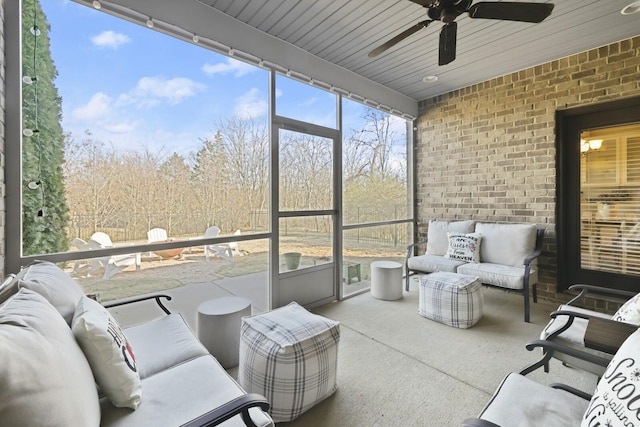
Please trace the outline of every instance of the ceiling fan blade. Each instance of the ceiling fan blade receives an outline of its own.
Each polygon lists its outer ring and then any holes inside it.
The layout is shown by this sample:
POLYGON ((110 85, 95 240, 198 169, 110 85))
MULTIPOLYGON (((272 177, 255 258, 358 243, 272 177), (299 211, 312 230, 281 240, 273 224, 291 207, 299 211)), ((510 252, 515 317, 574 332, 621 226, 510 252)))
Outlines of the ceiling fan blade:
POLYGON ((508 2, 507 2, 481 2, 471 6, 468 10, 470 18, 477 18, 503 20, 537 23, 541 22, 550 15, 554 7, 553 3, 508 2))
POLYGON ((377 56, 391 47, 408 37, 420 30, 420 29, 425 28, 433 21, 430 20, 426 20, 418 23, 399 34, 380 46, 368 53, 368 57, 372 58, 377 56))
POLYGON ((452 22, 442 27, 440 34, 439 45, 439 66, 445 65, 455 60, 456 54, 457 22, 452 22))

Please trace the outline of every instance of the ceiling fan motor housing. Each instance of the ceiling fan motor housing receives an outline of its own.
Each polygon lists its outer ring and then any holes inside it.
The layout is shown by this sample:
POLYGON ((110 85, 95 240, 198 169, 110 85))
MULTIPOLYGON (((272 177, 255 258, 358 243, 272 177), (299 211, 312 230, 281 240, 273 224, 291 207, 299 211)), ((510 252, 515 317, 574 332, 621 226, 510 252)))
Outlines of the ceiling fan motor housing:
POLYGON ((453 22, 457 17, 468 10, 473 0, 450 0, 448 1, 444 1, 434 2, 431 7, 429 7, 427 12, 430 19, 439 20, 446 24, 453 22))

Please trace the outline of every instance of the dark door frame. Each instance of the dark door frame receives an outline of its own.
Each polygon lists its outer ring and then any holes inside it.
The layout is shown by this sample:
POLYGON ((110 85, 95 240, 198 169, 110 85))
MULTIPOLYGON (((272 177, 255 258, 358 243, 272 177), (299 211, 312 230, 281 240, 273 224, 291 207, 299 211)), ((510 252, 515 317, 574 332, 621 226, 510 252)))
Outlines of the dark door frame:
POLYGON ((582 269, 580 258, 580 137, 581 130, 607 127, 640 122, 640 96, 556 111, 556 213, 557 223, 556 227, 557 243, 557 291, 564 291, 572 284, 581 283, 634 291, 640 291, 640 277, 614 273, 582 269))

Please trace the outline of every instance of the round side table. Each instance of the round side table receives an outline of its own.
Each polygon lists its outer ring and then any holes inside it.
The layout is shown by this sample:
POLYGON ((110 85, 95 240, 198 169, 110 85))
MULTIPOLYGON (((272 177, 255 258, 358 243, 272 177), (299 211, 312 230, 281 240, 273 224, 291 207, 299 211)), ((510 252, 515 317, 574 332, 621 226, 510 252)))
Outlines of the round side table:
POLYGON ((402 281, 402 264, 392 261, 373 261, 370 266, 371 272, 371 295, 375 298, 383 300, 397 300, 403 298, 402 281))
POLYGON ((242 317, 251 315, 251 301, 245 298, 237 297, 224 297, 205 301, 198 306, 197 321, 198 338, 209 351, 226 370, 239 364, 239 346, 241 321, 242 317))

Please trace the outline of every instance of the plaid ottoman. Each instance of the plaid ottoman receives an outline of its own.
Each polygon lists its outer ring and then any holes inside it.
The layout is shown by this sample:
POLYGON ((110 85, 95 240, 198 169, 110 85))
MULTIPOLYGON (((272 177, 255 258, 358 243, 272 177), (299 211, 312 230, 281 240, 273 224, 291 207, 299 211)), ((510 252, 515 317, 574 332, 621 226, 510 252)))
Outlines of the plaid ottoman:
POLYGON ((469 328, 481 319, 483 308, 483 297, 481 284, 477 277, 448 272, 435 272, 420 278, 419 287, 419 315, 458 328, 469 328))
POLYGON ((339 323, 311 313, 293 301, 288 305, 263 314, 243 318, 241 328, 238 376, 238 383, 249 393, 258 393, 266 397, 271 406, 269 413, 275 422, 286 422, 294 419, 333 393, 337 387, 337 354, 340 335, 339 323))

